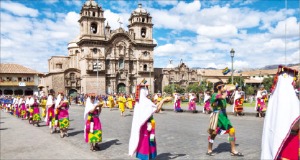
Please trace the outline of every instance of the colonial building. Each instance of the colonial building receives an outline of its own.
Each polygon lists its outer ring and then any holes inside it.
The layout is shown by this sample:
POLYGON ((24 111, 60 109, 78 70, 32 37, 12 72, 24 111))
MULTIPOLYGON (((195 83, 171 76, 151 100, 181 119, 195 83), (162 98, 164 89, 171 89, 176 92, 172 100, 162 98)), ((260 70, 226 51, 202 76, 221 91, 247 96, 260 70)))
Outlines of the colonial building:
MULTIPOLYGON (((152 32, 153 27, 152 18, 148 12, 139 4, 137 9, 132 12, 129 20, 128 31, 121 27, 115 30, 111 30, 109 23, 105 23, 104 9, 93 0, 87 0, 82 7, 79 20, 80 32, 78 36, 68 44, 68 56, 52 56, 48 61, 49 72, 45 78, 45 85, 49 89, 53 89, 56 91, 62 91, 66 93, 78 92, 79 93, 96 93, 101 94, 105 93, 124 92, 130 93, 135 92, 135 86, 145 78, 149 82, 153 81, 153 51, 156 44, 153 43, 152 32)), ((153 85, 150 89, 153 90, 153 85)))
POLYGON ((164 86, 166 86, 172 84, 177 84, 183 87, 186 87, 191 84, 199 82, 199 77, 197 74, 197 70, 191 69, 181 60, 181 61, 178 66, 174 66, 172 63, 172 60, 170 60, 170 62, 167 66, 166 68, 155 68, 154 72, 155 74, 154 78, 155 80, 155 92, 159 92, 163 91, 164 86))
POLYGON ((38 90, 39 92, 38 86, 40 78, 43 74, 36 71, 18 64, 0 64, 0 95, 31 95, 35 94, 37 95, 39 94, 38 90))

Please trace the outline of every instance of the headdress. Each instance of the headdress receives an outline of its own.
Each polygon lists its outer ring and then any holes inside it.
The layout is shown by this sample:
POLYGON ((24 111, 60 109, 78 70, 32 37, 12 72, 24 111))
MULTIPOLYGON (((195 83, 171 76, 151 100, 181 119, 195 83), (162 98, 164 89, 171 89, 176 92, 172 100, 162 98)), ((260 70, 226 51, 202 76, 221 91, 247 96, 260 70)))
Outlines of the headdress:
POLYGON ((140 82, 140 84, 136 86, 135 98, 135 102, 139 102, 140 92, 141 87, 145 87, 149 86, 145 84, 148 82, 144 79, 140 82))

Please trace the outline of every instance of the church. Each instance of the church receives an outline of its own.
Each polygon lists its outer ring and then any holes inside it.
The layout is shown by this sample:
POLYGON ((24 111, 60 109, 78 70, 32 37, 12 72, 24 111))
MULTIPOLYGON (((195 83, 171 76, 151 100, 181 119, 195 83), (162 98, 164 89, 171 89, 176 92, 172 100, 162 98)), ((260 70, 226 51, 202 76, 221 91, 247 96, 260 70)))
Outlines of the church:
POLYGON ((76 92, 81 93, 109 94, 122 92, 125 93, 135 93, 135 86, 145 79, 150 86, 150 93, 154 87, 153 76, 153 61, 154 53, 153 51, 156 46, 153 42, 153 27, 152 18, 148 12, 138 3, 138 8, 132 11, 129 20, 128 31, 121 27, 115 30, 111 29, 108 22, 105 24, 105 17, 103 8, 93 0, 87 0, 82 7, 79 20, 80 32, 78 36, 68 44, 68 52, 67 56, 52 56, 48 61, 48 67, 49 71, 44 78, 44 88, 46 92, 52 89, 57 92, 62 92, 69 94, 76 92))

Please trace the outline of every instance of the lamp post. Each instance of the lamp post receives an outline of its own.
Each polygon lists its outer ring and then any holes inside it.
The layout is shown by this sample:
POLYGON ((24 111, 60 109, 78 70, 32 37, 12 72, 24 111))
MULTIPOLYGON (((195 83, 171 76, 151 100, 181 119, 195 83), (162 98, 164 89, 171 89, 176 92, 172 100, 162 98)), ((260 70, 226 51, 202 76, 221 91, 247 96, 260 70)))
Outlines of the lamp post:
POLYGON ((232 70, 231 77, 232 85, 233 83, 233 60, 234 54, 235 52, 233 48, 232 48, 230 52, 231 56, 232 65, 231 70, 232 70))
MULTIPOLYGON (((99 68, 98 61, 98 55, 97 58, 96 67, 95 67, 97 70, 97 86, 96 91, 97 89, 96 93, 98 96, 98 85, 99 87, 98 82, 99 84, 98 77, 98 66, 99 68)), ((96 56, 97 54, 97 48, 94 48, 93 51, 96 56)))

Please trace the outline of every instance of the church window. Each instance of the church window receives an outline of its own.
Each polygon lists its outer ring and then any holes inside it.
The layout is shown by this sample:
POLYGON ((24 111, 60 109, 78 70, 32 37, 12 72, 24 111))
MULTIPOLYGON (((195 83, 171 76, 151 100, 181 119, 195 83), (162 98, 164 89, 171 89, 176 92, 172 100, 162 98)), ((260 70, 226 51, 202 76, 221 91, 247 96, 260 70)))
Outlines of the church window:
POLYGON ((95 12, 93 12, 93 17, 95 17, 95 12))
POLYGON ((119 69, 123 69, 124 67, 124 60, 125 59, 121 58, 119 60, 119 69))
POLYGON ((94 34, 98 33, 97 32, 97 24, 96 23, 92 23, 91 26, 91 32, 94 34))
POLYGON ((144 53, 143 51, 143 55, 146 57, 148 54, 146 50, 144 53))
POLYGON ((18 77, 18 81, 22 81, 22 77, 18 77))
POLYGON ((75 80, 75 73, 70 73, 70 78, 71 80, 75 80))
POLYGON ((56 69, 62 69, 62 64, 58 63, 56 65, 56 69))
POLYGON ((142 22, 145 22, 145 18, 142 18, 142 22))
POLYGON ((146 28, 144 26, 141 30, 141 35, 144 39, 146 36, 146 28))
POLYGON ((146 63, 145 65, 144 63, 143 67, 143 71, 147 71, 147 67, 148 68, 146 63))

